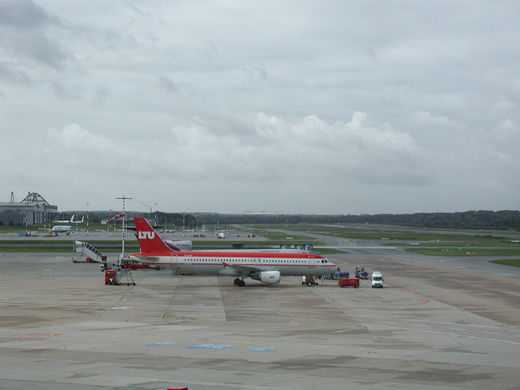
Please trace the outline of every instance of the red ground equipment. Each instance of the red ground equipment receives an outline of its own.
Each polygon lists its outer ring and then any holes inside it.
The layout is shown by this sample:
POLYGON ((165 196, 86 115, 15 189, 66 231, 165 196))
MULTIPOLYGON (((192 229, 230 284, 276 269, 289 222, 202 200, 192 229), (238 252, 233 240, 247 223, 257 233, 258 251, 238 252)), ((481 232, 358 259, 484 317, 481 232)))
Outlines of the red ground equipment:
POLYGON ((346 287, 351 287, 358 288, 359 286, 359 279, 357 278, 339 278, 338 280, 338 284, 341 288, 346 287))
POLYGON ((117 276, 117 272, 115 270, 111 269, 107 270, 105 270, 105 285, 119 285, 119 281, 117 276))

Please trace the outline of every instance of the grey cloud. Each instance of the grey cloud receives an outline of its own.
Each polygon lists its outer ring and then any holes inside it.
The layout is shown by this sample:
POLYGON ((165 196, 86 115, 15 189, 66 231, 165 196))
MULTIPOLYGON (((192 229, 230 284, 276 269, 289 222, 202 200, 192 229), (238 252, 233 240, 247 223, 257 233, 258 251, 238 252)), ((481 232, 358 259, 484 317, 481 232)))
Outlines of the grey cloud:
MULTIPOLYGON (((381 129, 372 124, 365 113, 355 113, 350 123, 327 123, 314 115, 297 121, 290 122, 275 116, 258 113, 250 115, 248 123, 244 122, 250 132, 256 134, 255 140, 263 140, 252 144, 238 133, 216 134, 202 125, 178 126, 171 128, 176 140, 176 153, 179 159, 178 164, 186 160, 193 165, 207 164, 203 171, 212 171, 213 176, 225 179, 238 179, 246 177, 252 181, 279 180, 292 180, 296 177, 302 178, 308 175, 318 175, 323 179, 332 181, 337 180, 338 175, 346 175, 352 179, 364 182, 378 178, 383 182, 398 185, 423 185, 431 180, 424 178, 424 166, 421 161, 421 150, 408 135, 393 129, 381 129), (220 167, 217 171, 213 173, 213 167, 220 167)), ((189 165, 184 168, 188 172, 193 170, 189 165)))
POLYGON ((56 69, 61 67, 67 58, 67 56, 63 50, 54 42, 44 36, 24 35, 19 36, 15 39, 15 43, 19 49, 19 53, 27 56, 37 61, 45 64, 56 69), (21 46, 24 49, 20 49, 21 46))
POLYGON ((48 30, 54 26, 59 26, 57 19, 49 16, 43 8, 28 0, 20 1, 8 1, 0 4, 0 40, 5 50, 14 55, 17 60, 22 61, 29 59, 49 66, 56 69, 62 66, 67 56, 58 43, 51 38, 48 30))
MULTIPOLYGON (((38 180, 52 172, 71 181, 80 171, 91 180, 133 191, 143 199, 152 195, 167 206, 173 196, 174 207, 236 211, 248 208, 305 211, 395 212, 517 207, 520 188, 516 177, 520 167, 520 57, 518 47, 520 3, 477 0, 421 2, 401 0, 389 4, 374 0, 306 2, 297 1, 233 2, 172 2, 161 0, 134 5, 126 2, 72 2, 64 0, 42 0, 37 3, 8 1, 0 2, 0 76, 3 98, 0 113, 10 127, 27 129, 35 150, 47 140, 41 136, 42 129, 59 128, 52 141, 67 149, 68 166, 53 166, 52 158, 34 154, 34 161, 48 161, 54 168, 24 178, 38 180), (93 163, 78 157, 88 144, 93 163), (74 122, 83 131, 65 127, 74 122), (117 168, 120 160, 127 161, 122 169, 117 168), (102 161, 111 166, 103 170, 102 161)), ((8 156, 27 147, 12 137, 6 140, 8 156)), ((103 196, 87 188, 85 193, 104 202, 103 196)), ((22 163, 12 170, 29 171, 22 163)))
POLYGON ((29 76, 24 72, 18 69, 14 66, 10 64, 6 63, 0 63, 0 79, 13 83, 24 85, 29 84, 31 80, 29 76))
POLYGON ((0 3, 0 25, 9 26, 16 29, 28 30, 35 29, 39 29, 50 21, 50 18, 43 8, 39 6, 30 0, 5 0, 0 3))
POLYGON ((92 97, 91 100, 92 105, 96 106, 97 107, 104 107, 110 95, 110 93, 109 88, 105 86, 102 86, 97 88, 92 97))
POLYGON ((175 93, 179 91, 179 85, 171 80, 169 77, 165 76, 160 76, 158 80, 158 85, 165 90, 170 93, 175 93))
POLYGON ((57 81, 52 83, 53 89, 56 96, 62 99, 73 100, 78 100, 82 99, 82 95, 77 91, 70 88, 59 81, 57 81))

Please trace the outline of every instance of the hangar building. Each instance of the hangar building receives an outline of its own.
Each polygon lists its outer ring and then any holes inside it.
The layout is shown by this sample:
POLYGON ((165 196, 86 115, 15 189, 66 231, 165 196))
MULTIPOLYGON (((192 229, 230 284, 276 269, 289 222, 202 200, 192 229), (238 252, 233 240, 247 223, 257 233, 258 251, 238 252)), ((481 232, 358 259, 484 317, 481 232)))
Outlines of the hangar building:
POLYGON ((14 202, 14 194, 11 192, 11 201, 8 203, 0 203, 0 225, 19 225, 27 223, 29 225, 48 222, 53 220, 58 214, 58 207, 54 205, 50 205, 41 195, 35 192, 29 192, 27 196, 20 202, 14 202))

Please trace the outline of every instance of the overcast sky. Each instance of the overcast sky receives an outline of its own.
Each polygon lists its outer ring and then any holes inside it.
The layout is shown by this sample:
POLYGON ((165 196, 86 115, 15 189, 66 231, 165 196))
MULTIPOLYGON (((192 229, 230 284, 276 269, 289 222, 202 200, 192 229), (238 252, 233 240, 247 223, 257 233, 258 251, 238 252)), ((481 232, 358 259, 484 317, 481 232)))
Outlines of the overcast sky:
POLYGON ((413 212, 520 209, 520 1, 458 1, 300 1, 202 1, 0 0, 0 201, 8 201, 12 190, 18 202, 30 191, 38 192, 61 210, 84 209, 119 209, 122 203, 114 198, 124 194, 134 198, 127 206, 134 210, 180 211, 322 213, 406 213, 413 212))

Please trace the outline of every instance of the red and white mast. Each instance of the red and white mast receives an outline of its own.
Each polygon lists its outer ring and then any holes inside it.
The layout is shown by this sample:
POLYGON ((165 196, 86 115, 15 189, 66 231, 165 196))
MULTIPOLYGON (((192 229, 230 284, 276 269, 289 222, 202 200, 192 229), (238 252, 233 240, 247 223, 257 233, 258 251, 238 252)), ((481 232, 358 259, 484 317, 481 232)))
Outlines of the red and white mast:
POLYGON ((130 200, 133 199, 124 195, 120 197, 115 198, 117 199, 121 199, 122 201, 122 215, 123 219, 122 228, 122 249, 121 258, 124 257, 125 249, 125 202, 126 200, 130 200))

